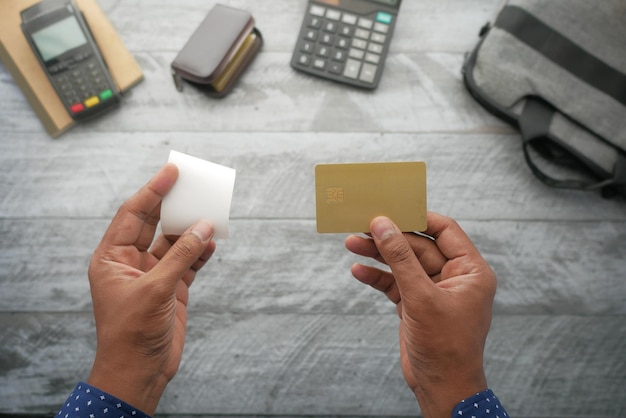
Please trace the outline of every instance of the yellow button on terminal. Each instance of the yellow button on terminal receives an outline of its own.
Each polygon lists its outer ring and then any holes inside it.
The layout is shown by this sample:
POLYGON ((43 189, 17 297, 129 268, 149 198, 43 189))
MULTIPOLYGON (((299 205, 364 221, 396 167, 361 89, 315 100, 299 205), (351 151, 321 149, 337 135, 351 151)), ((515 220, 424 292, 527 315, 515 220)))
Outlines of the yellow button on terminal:
POLYGON ((87 108, 93 107, 99 103, 100 103, 100 99, 96 96, 89 97, 91 98, 86 99, 84 103, 87 108))

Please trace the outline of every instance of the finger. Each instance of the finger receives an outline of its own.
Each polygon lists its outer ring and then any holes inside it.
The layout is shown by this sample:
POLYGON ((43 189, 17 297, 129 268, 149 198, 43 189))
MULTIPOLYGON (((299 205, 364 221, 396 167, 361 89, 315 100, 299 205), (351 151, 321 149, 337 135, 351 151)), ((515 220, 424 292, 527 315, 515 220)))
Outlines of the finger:
POLYGON ((371 258, 376 260, 384 264, 384 260, 380 254, 374 242, 371 238, 366 238, 353 235, 349 235, 346 239, 344 243, 346 248, 350 251, 357 255, 371 258))
POLYGON ((354 277, 361 282, 385 294, 389 300, 396 304, 400 302, 400 294, 394 278, 391 273, 372 267, 359 264, 354 264, 351 269, 351 271, 354 277))
POLYGON ((182 282, 185 284, 187 288, 191 287, 195 279, 197 273, 208 261, 213 253, 215 249, 215 241, 211 240, 206 250, 190 268, 189 270, 185 272, 182 278, 182 282))
POLYGON ((170 239, 162 234, 160 234, 154 241, 150 247, 149 252, 155 256, 158 260, 162 259, 169 250, 175 241, 170 239))
POLYGON ((174 164, 165 164, 155 175, 151 180, 123 204, 116 214, 104 235, 103 243, 116 246, 121 245, 137 245, 143 249, 147 249, 152 241, 160 213, 158 207, 163 198, 175 183, 179 172, 174 164))
POLYGON ((216 246, 215 241, 211 240, 208 245, 204 252, 198 259, 191 267, 191 269, 195 272, 199 271, 209 260, 213 254, 215 250, 216 246))
MULTIPOLYGON (((404 235, 423 268, 426 272, 434 281, 438 281, 440 272, 448 259, 441 253, 434 240, 429 237, 412 233, 404 233, 404 235)), ((378 249, 375 243, 372 239, 352 235, 347 237, 345 243, 346 248, 352 252, 358 255, 371 258, 383 263, 385 262, 378 249)))
POLYGON ((481 257, 471 240, 454 219, 433 212, 429 212, 427 216, 428 227, 425 233, 434 238, 437 246, 443 255, 448 259, 453 259, 467 255, 481 257))
MULTIPOLYGON (((164 257, 179 237, 166 236, 161 234, 154 242, 150 249, 150 253, 159 260, 164 257)), ((205 251, 192 266, 191 269, 197 272, 202 268, 211 257, 215 250, 215 242, 211 241, 205 251)))
POLYGON ((401 299, 407 303, 407 300, 418 303, 425 298, 429 298, 431 292, 435 290, 434 284, 424 270, 418 259, 405 236, 393 222, 389 218, 383 217, 377 217, 371 223, 370 227, 374 241, 380 253, 390 267, 401 295, 401 299))
POLYGON ((191 268, 199 262, 201 267, 207 261, 200 258, 206 256, 206 252, 213 244, 213 249, 209 250, 212 255, 215 243, 211 244, 214 233, 213 225, 205 221, 199 221, 187 231, 181 235, 150 272, 151 280, 162 286, 161 288, 165 294, 172 294, 179 282, 185 278, 185 283, 190 285, 196 273, 191 268))
POLYGON ((134 244, 136 248, 140 251, 147 251, 152 244, 157 226, 160 220, 161 203, 160 201, 153 210, 148 216, 145 221, 134 244))

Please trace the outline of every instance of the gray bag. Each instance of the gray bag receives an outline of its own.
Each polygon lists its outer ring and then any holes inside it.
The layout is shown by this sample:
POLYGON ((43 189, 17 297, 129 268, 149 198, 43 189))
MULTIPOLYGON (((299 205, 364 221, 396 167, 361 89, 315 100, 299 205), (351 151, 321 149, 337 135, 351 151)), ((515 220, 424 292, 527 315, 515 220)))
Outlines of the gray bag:
POLYGON ((590 190, 601 190, 604 196, 626 195, 626 0, 510 0, 500 11, 494 23, 485 25, 480 33, 481 38, 475 49, 467 55, 463 70, 465 85, 478 102, 494 114, 519 128, 523 139, 524 156, 534 174, 545 183, 554 187, 590 190))

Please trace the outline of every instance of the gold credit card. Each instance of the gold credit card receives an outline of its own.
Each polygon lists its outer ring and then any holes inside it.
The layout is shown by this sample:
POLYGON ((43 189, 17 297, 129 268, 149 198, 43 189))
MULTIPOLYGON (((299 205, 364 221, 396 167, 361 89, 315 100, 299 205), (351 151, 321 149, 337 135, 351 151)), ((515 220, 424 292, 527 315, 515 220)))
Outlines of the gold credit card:
POLYGON ((426 166, 424 162, 383 162, 381 163, 319 164, 315 168, 317 232, 322 233, 348 233, 369 232, 371 220, 378 216, 385 216, 391 219, 403 232, 427 230, 426 211, 426 166))

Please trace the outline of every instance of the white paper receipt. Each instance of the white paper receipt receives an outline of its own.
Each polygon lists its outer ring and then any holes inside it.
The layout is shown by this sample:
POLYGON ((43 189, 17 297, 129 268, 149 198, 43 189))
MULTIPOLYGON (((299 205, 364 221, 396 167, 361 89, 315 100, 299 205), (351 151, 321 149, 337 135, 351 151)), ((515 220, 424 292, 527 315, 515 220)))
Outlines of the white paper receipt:
POLYGON ((197 221, 203 219, 211 222, 215 230, 215 238, 228 238, 230 209, 235 182, 236 170, 172 150, 167 161, 177 166, 179 173, 177 181, 162 201, 161 212, 161 228, 163 233, 167 235, 180 235, 197 221))

